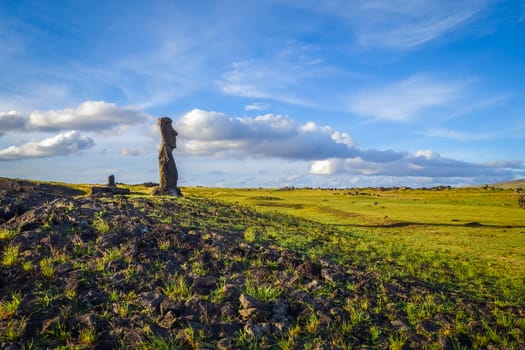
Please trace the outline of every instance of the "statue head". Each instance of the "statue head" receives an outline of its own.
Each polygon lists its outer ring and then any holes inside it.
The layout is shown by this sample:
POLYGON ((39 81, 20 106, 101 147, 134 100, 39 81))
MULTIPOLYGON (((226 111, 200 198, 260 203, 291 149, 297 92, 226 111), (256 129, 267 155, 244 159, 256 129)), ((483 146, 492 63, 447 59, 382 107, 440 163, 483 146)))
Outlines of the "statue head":
POLYGON ((172 126, 172 122, 171 118, 167 117, 163 117, 158 119, 158 123, 160 130, 162 138, 162 142, 167 145, 173 148, 176 148, 176 136, 178 135, 176 131, 174 130, 172 126))

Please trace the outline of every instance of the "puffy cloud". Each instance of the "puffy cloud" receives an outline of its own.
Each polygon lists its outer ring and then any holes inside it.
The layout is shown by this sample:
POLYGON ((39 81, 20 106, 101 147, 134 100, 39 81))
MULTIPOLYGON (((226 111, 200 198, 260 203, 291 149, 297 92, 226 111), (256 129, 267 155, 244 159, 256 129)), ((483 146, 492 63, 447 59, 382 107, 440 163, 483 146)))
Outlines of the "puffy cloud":
POLYGON ((339 174, 355 176, 378 177, 450 178, 479 178, 479 176, 505 176, 524 173, 521 162, 507 161, 493 161, 483 164, 471 163, 444 157, 431 149, 423 149, 412 153, 391 150, 359 149, 350 135, 327 126, 320 126, 312 122, 301 124, 285 116, 279 115, 267 114, 252 118, 241 118, 229 117, 223 113, 206 111, 195 109, 185 115, 175 123, 180 139, 180 151, 185 154, 233 158, 250 156, 254 158, 280 158, 286 160, 296 160, 311 161, 309 174, 316 175, 331 176, 339 174))
POLYGON ((279 115, 267 114, 253 118, 234 118, 218 112, 211 112, 195 109, 183 116, 176 124, 176 128, 185 142, 181 142, 181 150, 193 155, 238 156, 250 156, 273 157, 296 160, 308 160, 321 159, 329 157, 344 157, 355 153, 352 148, 353 142, 348 133, 340 133, 329 127, 322 127, 312 122, 301 125, 285 116, 279 115))
POLYGON ((90 138, 82 135, 76 131, 69 131, 37 142, 29 142, 20 146, 11 146, 4 149, 0 149, 0 160, 16 160, 28 158, 40 158, 64 155, 75 153, 94 146, 94 141, 90 138))
POLYGON ((440 158, 440 155, 436 152, 426 149, 428 150, 419 150, 414 153, 414 154, 416 158, 422 157, 425 159, 429 160, 436 159, 440 158))
POLYGON ((132 108, 124 107, 117 107, 115 104, 102 101, 85 101, 76 108, 72 109, 54 110, 45 112, 35 111, 30 114, 28 124, 30 127, 43 130, 55 130, 72 129, 90 131, 95 131, 120 127, 124 125, 131 125, 140 123, 146 121, 146 116, 142 113, 132 108))
POLYGON ((25 129, 26 125, 26 119, 18 112, 13 110, 8 112, 0 112, 0 136, 2 136, 4 132, 8 131, 17 130, 21 130, 25 129))
POLYGON ((310 168, 310 173, 317 175, 331 175, 340 172, 344 165, 344 160, 340 159, 329 159, 327 160, 320 160, 312 162, 310 168))
POLYGON ((336 143, 345 144, 349 146, 354 146, 354 142, 351 138, 348 133, 344 132, 334 131, 336 132, 333 132, 331 137, 336 143))
POLYGON ((359 93, 351 98, 350 108, 353 112, 366 117, 397 122, 404 122, 419 116, 421 111, 431 108, 447 106, 461 95, 464 88, 468 81, 439 81, 429 76, 421 75, 416 75, 399 82, 380 88, 366 90, 359 93))
POLYGON ((375 176, 416 177, 443 178, 451 178, 456 177, 460 178, 484 176, 493 176, 508 173, 509 169, 523 173, 523 166, 521 161, 492 161, 482 164, 470 163, 443 157, 439 153, 429 150, 420 150, 413 153, 404 153, 403 157, 390 161, 386 162, 366 160, 360 157, 341 159, 332 159, 315 161, 311 164, 310 173, 317 175, 332 175, 340 173, 356 175, 375 176))

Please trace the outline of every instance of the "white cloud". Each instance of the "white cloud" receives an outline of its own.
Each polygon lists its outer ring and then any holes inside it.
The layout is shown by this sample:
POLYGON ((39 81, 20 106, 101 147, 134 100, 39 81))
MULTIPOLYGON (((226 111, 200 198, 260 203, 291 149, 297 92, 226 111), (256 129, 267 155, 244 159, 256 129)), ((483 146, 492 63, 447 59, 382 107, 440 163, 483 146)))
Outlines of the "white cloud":
POLYGON ((352 148, 353 142, 348 134, 338 132, 329 127, 322 127, 312 122, 301 125, 286 116, 269 114, 262 115, 255 118, 234 118, 218 112, 211 112, 195 109, 183 116, 175 125, 181 139, 181 151, 191 154, 222 156, 228 155, 233 156, 274 157, 295 160, 310 160, 331 157, 343 157, 355 153, 352 148))
POLYGON ((29 158, 40 158, 64 155, 75 153, 94 146, 94 141, 90 138, 82 135, 76 131, 69 131, 37 142, 29 142, 20 146, 11 146, 4 149, 0 149, 0 160, 17 160, 29 158))
POLYGON ((426 159, 427 160, 437 159, 441 157, 440 156, 438 153, 431 150, 425 149, 427 150, 419 150, 414 153, 414 155, 417 159, 417 157, 422 157, 426 159))
POLYGON ((336 143, 340 144, 344 144, 351 147, 352 146, 356 145, 355 144, 353 140, 348 133, 336 131, 332 133, 331 137, 336 143))
POLYGON ((364 46, 380 47, 404 49, 414 47, 426 43, 435 39, 456 28, 470 19, 477 13, 477 9, 472 9, 468 8, 456 13, 453 12, 433 15, 425 14, 417 14, 420 18, 410 20, 409 13, 401 15, 406 18, 406 22, 390 27, 387 23, 385 26, 386 31, 380 31, 358 30, 358 42, 364 46))
POLYGON ((324 160, 313 161, 310 166, 310 173, 317 175, 331 175, 337 173, 342 169, 344 164, 344 160, 340 159, 330 159, 324 160))
POLYGON ((265 110, 269 108, 269 105, 264 103, 256 102, 255 101, 254 103, 247 105, 243 108, 247 111, 258 111, 265 110))
POLYGON ((468 81, 440 81, 429 76, 423 75, 416 75, 402 81, 379 88, 365 90, 352 97, 350 103, 350 108, 353 112, 366 117, 397 122, 405 122, 420 116, 422 112, 431 108, 442 107, 448 105, 461 96, 464 88, 468 81))
POLYGON ((216 84, 223 93, 230 95, 253 98, 266 99, 270 99, 296 105, 313 107, 317 106, 315 101, 310 98, 304 98, 312 94, 308 91, 310 85, 314 88, 317 94, 321 94, 313 82, 316 78, 329 76, 334 73, 321 65, 306 63, 299 58, 286 55, 283 57, 276 55, 277 56, 265 59, 239 61, 232 63, 232 69, 223 73, 221 79, 217 80, 216 84))
POLYGON ((430 150, 419 150, 412 154, 406 152, 404 156, 394 161, 385 162, 381 162, 366 160, 360 157, 356 157, 343 159, 331 159, 315 161, 311 164, 310 173, 317 175, 328 175, 343 174, 367 176, 414 177, 443 178, 471 178, 480 176, 484 177, 505 174, 509 175, 509 170, 523 173, 523 165, 521 161, 493 161, 482 164, 470 163, 443 157, 437 152, 430 150))
POLYGON ((28 124, 31 127, 43 130, 61 130, 66 129, 89 130, 97 130, 112 129, 128 125, 137 124, 146 121, 146 116, 142 113, 135 109, 126 107, 117 107, 115 104, 102 101, 85 101, 76 108, 72 109, 54 110, 45 112, 35 111, 30 114, 28 124))
POLYGON ((276 67, 276 63, 269 65, 252 60, 231 63, 233 69, 224 73, 221 80, 217 81, 219 88, 226 94, 245 97, 260 98, 272 98, 287 102, 297 102, 297 97, 289 97, 289 93, 283 94, 278 93, 296 83, 296 77, 287 73, 292 69, 290 67, 282 68, 276 67))
POLYGON ((320 126, 312 122, 301 124, 285 116, 279 115, 267 114, 252 118, 240 118, 230 117, 222 113, 195 109, 186 114, 174 124, 179 134, 179 150, 182 154, 198 156, 212 156, 224 158, 282 159, 288 161, 311 161, 309 174, 329 176, 337 174, 348 174, 354 176, 427 177, 438 178, 467 177, 472 178, 480 175, 508 175, 510 171, 522 171, 522 163, 510 162, 493 162, 489 164, 476 164, 444 157, 435 151, 428 149, 419 150, 413 153, 390 150, 359 149, 349 134, 335 130, 329 126, 320 126))
POLYGON ((229 117, 222 113, 218 112, 210 112, 198 109, 194 109, 182 117, 176 124, 178 129, 182 133, 193 139, 206 140, 223 140, 260 139, 269 138, 273 139, 282 138, 286 138, 294 135, 297 131, 297 124, 286 116, 269 114, 259 116, 255 118, 239 118, 229 117))
POLYGON ((449 1, 437 0, 406 0, 402 1, 374 0, 358 2, 339 0, 320 2, 310 2, 306 1, 296 2, 296 5, 325 12, 348 21, 352 28, 357 41, 362 47, 374 48, 410 49, 434 40, 459 28, 466 23, 473 20, 486 6, 488 1, 482 0, 449 1))

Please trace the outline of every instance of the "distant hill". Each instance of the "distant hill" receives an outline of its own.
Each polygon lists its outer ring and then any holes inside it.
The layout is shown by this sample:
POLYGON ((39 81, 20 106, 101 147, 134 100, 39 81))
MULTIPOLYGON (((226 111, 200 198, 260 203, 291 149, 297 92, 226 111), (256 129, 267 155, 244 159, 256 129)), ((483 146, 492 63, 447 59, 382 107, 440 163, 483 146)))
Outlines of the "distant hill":
POLYGON ((491 186, 499 188, 509 189, 524 188, 525 188, 525 179, 518 179, 513 181, 501 182, 492 184, 491 186))

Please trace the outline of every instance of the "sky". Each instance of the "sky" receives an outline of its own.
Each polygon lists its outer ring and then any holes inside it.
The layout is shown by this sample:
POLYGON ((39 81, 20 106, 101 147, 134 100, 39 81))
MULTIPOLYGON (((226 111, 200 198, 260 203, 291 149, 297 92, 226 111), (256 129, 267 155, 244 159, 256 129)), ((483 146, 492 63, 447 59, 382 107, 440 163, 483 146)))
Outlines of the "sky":
POLYGON ((0 176, 77 183, 105 183, 111 173, 122 183, 159 182, 157 160, 160 138, 156 119, 170 116, 178 135, 174 156, 179 172, 179 186, 256 187, 339 187, 396 186, 427 187, 441 185, 466 186, 525 178, 525 1, 450 0, 270 0, 158 1, 0 0, 0 176))

